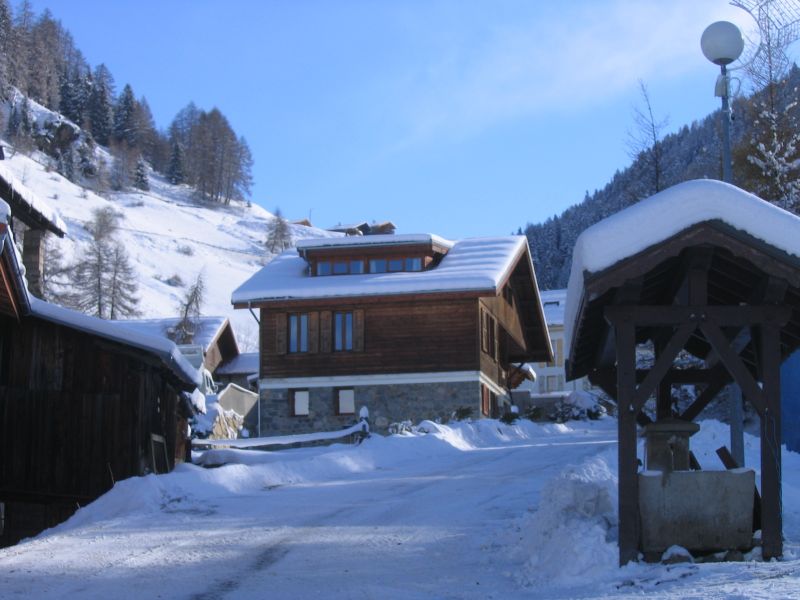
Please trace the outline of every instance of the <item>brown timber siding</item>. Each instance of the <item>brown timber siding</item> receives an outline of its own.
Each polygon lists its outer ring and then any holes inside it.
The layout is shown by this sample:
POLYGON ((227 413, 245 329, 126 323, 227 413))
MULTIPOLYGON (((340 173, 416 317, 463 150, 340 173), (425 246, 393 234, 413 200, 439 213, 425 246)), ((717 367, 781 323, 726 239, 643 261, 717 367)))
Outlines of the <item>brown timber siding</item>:
MULTIPOLYGON (((0 484, 0 502, 15 502, 17 516, 24 521, 20 503, 41 506, 59 503, 73 506, 88 502, 111 488, 113 482, 145 473, 151 466, 150 435, 156 433, 166 439, 169 466, 183 459, 185 420, 180 414, 178 392, 171 376, 155 358, 136 349, 102 340, 90 334, 29 317, 18 323, 6 318, 0 318, 0 484)), ((14 535, 11 531, 0 543, 13 543, 14 535)))
POLYGON ((262 308, 262 342, 261 375, 272 378, 443 371, 479 370, 477 345, 478 338, 477 299, 455 299, 430 301, 406 298, 362 305, 345 303, 306 305, 300 310, 290 306, 262 308), (319 353, 286 353, 286 315, 291 312, 319 313, 319 353), (334 311, 353 311, 353 352, 332 352, 332 315, 334 311))

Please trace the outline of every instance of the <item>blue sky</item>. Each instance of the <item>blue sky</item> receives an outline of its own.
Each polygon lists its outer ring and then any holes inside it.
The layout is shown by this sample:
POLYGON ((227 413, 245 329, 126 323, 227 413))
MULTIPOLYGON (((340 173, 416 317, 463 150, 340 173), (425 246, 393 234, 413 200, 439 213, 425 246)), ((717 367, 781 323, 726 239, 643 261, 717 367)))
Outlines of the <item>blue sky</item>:
POLYGON ((104 61, 114 74, 119 90, 126 82, 149 101, 158 125, 164 128, 189 100, 206 109, 218 106, 250 144, 254 157, 253 201, 293 219, 309 217, 323 228, 341 222, 390 219, 405 233, 429 231, 453 238, 508 234, 528 222, 539 222, 582 200, 585 191, 600 188, 630 162, 625 145, 641 78, 647 84, 657 116, 669 116, 670 131, 708 114, 719 105, 712 92, 717 69, 700 54, 699 38, 707 24, 728 18, 748 27, 748 15, 720 0, 600 0, 547 2, 528 0, 317 0, 135 0, 33 0, 37 13, 47 7, 66 26, 92 66, 104 61))

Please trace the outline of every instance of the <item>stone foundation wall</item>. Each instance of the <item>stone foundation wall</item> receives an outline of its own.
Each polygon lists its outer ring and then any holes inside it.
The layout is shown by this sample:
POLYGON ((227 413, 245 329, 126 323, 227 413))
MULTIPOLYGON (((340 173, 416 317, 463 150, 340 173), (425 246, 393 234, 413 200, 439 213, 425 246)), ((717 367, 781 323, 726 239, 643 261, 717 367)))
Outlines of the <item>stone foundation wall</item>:
POLYGON ((262 390, 260 395, 261 411, 261 436, 298 434, 319 431, 335 431, 356 422, 359 409, 364 405, 369 409, 371 430, 384 434, 390 424, 407 420, 417 423, 424 419, 448 421, 455 410, 462 407, 471 407, 474 418, 480 418, 480 383, 469 382, 354 386, 356 415, 336 415, 336 387, 309 388, 309 416, 290 416, 289 389, 262 390))

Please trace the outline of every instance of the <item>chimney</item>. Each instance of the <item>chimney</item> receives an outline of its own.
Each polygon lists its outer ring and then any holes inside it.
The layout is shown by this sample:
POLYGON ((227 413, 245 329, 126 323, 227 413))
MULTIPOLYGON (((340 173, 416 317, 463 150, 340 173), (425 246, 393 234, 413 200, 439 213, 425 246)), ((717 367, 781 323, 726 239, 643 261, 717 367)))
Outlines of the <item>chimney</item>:
POLYGON ((44 242, 47 231, 36 229, 27 229, 24 234, 23 241, 23 250, 22 254, 23 264, 25 266, 29 292, 38 298, 42 298, 42 282, 44 263, 44 242))

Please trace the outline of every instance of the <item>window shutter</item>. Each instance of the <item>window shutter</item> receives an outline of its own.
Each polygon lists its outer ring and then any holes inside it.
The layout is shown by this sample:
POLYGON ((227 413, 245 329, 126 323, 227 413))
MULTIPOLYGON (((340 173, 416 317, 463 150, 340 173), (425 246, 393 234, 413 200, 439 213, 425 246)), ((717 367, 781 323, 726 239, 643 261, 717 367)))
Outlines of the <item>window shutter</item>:
POLYGON ((308 353, 315 353, 319 352, 319 313, 315 312, 308 313, 308 353))
POLYGON ((364 321, 365 321, 363 309, 358 309, 353 311, 353 351, 360 352, 364 352, 364 321))
POLYGON ((480 312, 481 330, 481 348, 485 353, 489 353, 488 344, 488 339, 487 314, 482 308, 480 312))
POLYGON ((493 353, 493 357, 496 361, 500 359, 500 354, 499 350, 500 348, 499 331, 499 327, 497 322, 493 317, 490 325, 493 330, 492 338, 495 346, 491 349, 493 353))
POLYGON ((323 311, 319 313, 319 333, 320 343, 319 352, 331 352, 332 321, 331 320, 332 315, 331 311, 323 311))
POLYGON ((286 354, 287 350, 287 313, 278 313, 274 315, 275 329, 275 350, 277 354, 286 354))

